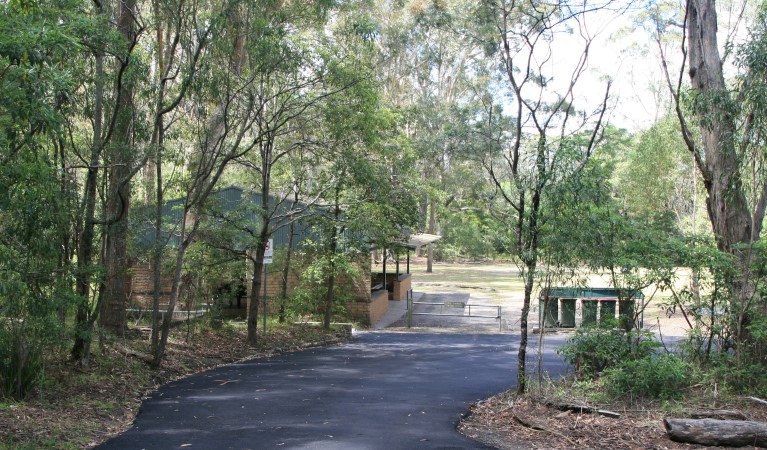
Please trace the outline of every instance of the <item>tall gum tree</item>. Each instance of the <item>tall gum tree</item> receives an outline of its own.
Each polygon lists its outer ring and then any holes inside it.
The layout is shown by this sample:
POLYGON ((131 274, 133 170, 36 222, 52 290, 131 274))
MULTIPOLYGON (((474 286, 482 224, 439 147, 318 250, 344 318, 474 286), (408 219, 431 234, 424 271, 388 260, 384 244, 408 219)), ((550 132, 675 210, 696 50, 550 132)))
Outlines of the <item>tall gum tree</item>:
POLYGON ((494 189, 490 196, 496 218, 511 229, 512 253, 519 260, 524 286, 524 294, 521 319, 521 338, 518 355, 518 392, 524 393, 527 386, 527 371, 528 319, 532 295, 537 277, 545 204, 554 187, 564 179, 575 176, 583 170, 602 137, 603 123, 609 97, 609 81, 602 104, 591 113, 578 112, 574 106, 575 88, 586 69, 592 37, 582 21, 588 10, 575 8, 565 2, 543 3, 532 0, 523 1, 489 0, 480 2, 477 17, 487 53, 498 61, 501 82, 494 88, 506 90, 511 98, 508 104, 496 103, 491 91, 483 100, 485 123, 481 125, 485 133, 486 148, 482 155, 482 163, 494 189), (572 36, 582 43, 582 51, 569 70, 559 69, 555 75, 547 71, 553 57, 555 36, 568 32, 571 25, 574 29, 572 36), (510 111, 511 129, 502 128, 504 110, 510 111), (560 78, 564 72, 567 81, 554 88, 554 76, 560 78))
MULTIPOLYGON (((756 279, 752 269, 754 243, 759 241, 767 203, 767 179, 763 170, 764 158, 761 149, 761 139, 756 138, 764 127, 760 119, 761 113, 751 100, 762 95, 749 89, 764 74, 748 63, 748 53, 760 52, 764 50, 745 47, 746 61, 739 76, 729 83, 724 76, 731 48, 737 48, 734 38, 738 33, 728 33, 724 46, 719 41, 719 16, 715 0, 689 0, 684 11, 682 46, 683 61, 677 74, 671 73, 669 56, 659 44, 671 21, 656 20, 656 41, 661 51, 662 63, 685 143, 701 175, 707 196, 706 207, 718 249, 733 256, 737 265, 736 273, 729 281, 731 291, 737 346, 745 339, 751 308, 760 301, 755 288, 756 279), (691 106, 692 120, 687 116, 687 105, 691 106), (686 91, 685 76, 689 79, 689 96, 686 91)), ((736 22, 742 22, 745 9, 741 9, 736 22)), ((758 28, 749 39, 758 39, 758 28)))

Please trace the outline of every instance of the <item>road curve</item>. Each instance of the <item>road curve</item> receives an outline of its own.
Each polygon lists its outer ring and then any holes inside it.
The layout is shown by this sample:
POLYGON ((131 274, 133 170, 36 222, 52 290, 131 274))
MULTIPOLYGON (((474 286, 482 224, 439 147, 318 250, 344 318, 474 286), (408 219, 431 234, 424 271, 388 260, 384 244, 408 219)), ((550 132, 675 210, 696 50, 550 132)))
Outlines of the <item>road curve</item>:
MULTIPOLYGON (((132 428, 101 445, 101 449, 387 449, 462 449, 486 447, 459 434, 455 428, 457 422, 468 409, 470 403, 506 389, 516 381, 516 354, 519 336, 507 334, 450 334, 367 332, 357 334, 352 342, 341 346, 315 349, 246 361, 201 373, 166 385, 145 401, 132 428)), ((565 366, 553 350, 562 338, 552 337, 544 354, 544 364, 551 374, 563 371, 565 366)))

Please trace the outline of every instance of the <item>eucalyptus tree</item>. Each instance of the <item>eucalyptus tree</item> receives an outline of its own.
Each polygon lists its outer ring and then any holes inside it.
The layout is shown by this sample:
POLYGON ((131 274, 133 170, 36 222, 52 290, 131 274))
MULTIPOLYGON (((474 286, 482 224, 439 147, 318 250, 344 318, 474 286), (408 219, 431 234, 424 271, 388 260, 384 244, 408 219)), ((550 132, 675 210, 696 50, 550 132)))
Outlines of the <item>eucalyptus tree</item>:
POLYGON ((134 53, 143 27, 137 21, 135 1, 123 4, 95 3, 89 13, 95 26, 83 35, 83 46, 92 52, 87 60, 93 69, 93 78, 82 80, 84 109, 70 119, 70 137, 90 133, 87 152, 79 149, 80 141, 72 142, 75 153, 86 169, 78 228, 78 234, 76 291, 80 297, 76 315, 75 338, 71 357, 82 364, 88 364, 92 328, 101 313, 107 328, 121 332, 123 328, 116 323, 124 320, 124 308, 110 308, 116 304, 121 307, 126 294, 124 274, 127 268, 127 218, 130 202, 130 180, 139 168, 134 163, 136 156, 133 146, 135 111, 133 107, 133 100, 137 60, 134 53), (102 254, 98 265, 105 268, 104 275, 99 277, 95 305, 90 301, 94 251, 100 237, 106 249, 102 254), (81 118, 90 123, 88 128, 79 126, 76 120, 81 118), (103 189, 106 193, 99 204, 98 192, 103 189), (117 17, 117 22, 111 22, 108 17, 117 17), (102 228, 99 236, 96 231, 97 226, 102 228))
POLYGON ((703 193, 702 186, 692 158, 686 148, 675 116, 668 115, 663 117, 648 129, 638 132, 631 141, 624 144, 625 156, 619 163, 615 180, 617 193, 621 200, 623 209, 635 217, 649 221, 657 220, 663 217, 681 232, 698 233, 705 218, 701 201, 703 193))
MULTIPOLYGON (((313 269, 319 270, 323 279, 324 327, 329 327, 339 294, 336 284, 337 279, 355 274, 359 271, 359 264, 368 261, 371 243, 380 249, 403 237, 418 224, 412 161, 402 158, 399 150, 391 141, 399 137, 394 116, 381 99, 371 76, 330 99, 325 111, 320 132, 322 146, 316 152, 325 163, 320 166, 317 175, 318 185, 324 188, 311 221, 318 232, 313 255, 313 269)), ((370 73, 371 68, 364 60, 337 75, 343 79, 354 79, 359 72, 370 73)), ((368 291, 367 279, 363 290, 368 291)))
POLYGON ((281 5, 273 14, 258 40, 251 34, 244 44, 248 64, 247 70, 253 77, 242 91, 242 96, 253 102, 246 113, 254 112, 246 135, 251 139, 253 151, 238 155, 237 162, 249 174, 246 178, 251 184, 248 188, 261 194, 262 203, 259 209, 260 221, 253 231, 253 250, 247 254, 254 267, 248 311, 248 343, 252 345, 257 342, 258 312, 262 280, 264 254, 268 240, 277 225, 275 216, 288 195, 300 186, 291 177, 281 186, 275 186, 275 177, 287 171, 280 166, 293 155, 310 150, 316 146, 311 128, 320 118, 324 104, 335 94, 344 91, 359 81, 355 78, 340 80, 333 74, 342 70, 348 62, 354 60, 353 55, 339 54, 333 44, 333 34, 326 24, 331 11, 326 4, 318 4, 308 8, 301 2, 281 5))
POLYGON ((587 9, 565 3, 510 2, 500 1, 481 1, 477 13, 486 51, 497 59, 501 76, 497 89, 510 97, 508 105, 488 94, 483 100, 485 123, 481 125, 485 147, 481 160, 493 188, 489 200, 494 205, 497 218, 508 226, 512 235, 512 253, 520 262, 524 284, 524 295, 521 320, 521 339, 518 357, 518 393, 526 390, 526 358, 530 304, 537 274, 545 205, 557 185, 570 178, 579 176, 602 139, 609 89, 609 81, 601 104, 589 112, 578 111, 574 105, 575 89, 587 67, 591 38, 583 22, 587 9), (557 35, 568 32, 570 25, 576 30, 572 35, 582 42, 581 52, 567 71, 558 66, 557 77, 547 71, 554 52, 553 41, 557 35), (498 128, 505 111, 509 111, 511 128, 498 128), (558 77, 567 72, 563 83, 558 77))
MULTIPOLYGON (((163 258, 168 242, 163 233, 164 223, 163 209, 166 190, 177 187, 180 181, 177 176, 167 180, 164 174, 166 155, 170 153, 167 147, 167 136, 174 131, 177 136, 182 133, 171 128, 189 128, 188 123, 192 118, 178 111, 193 103, 188 98, 194 94, 199 95, 203 92, 200 86, 205 84, 200 79, 202 67, 212 63, 213 56, 209 48, 215 41, 214 35, 221 33, 230 22, 236 7, 236 2, 224 2, 216 9, 208 10, 182 1, 160 3, 155 1, 151 4, 154 30, 151 69, 152 76, 146 89, 151 95, 151 109, 148 115, 150 134, 148 145, 143 187, 146 203, 155 203, 154 230, 154 242, 151 260, 153 275, 152 324, 151 344, 154 356, 160 354, 161 338, 161 323, 160 300, 162 289, 162 276, 163 258)), ((230 45, 236 46, 237 37, 223 40, 230 45)), ((161 358, 155 357, 154 364, 159 365, 161 358)), ((174 169, 171 174, 179 174, 174 169)))
POLYGON ((748 328, 755 310, 764 310, 764 303, 758 292, 759 274, 754 269, 767 203, 767 178, 764 171, 764 148, 763 93, 765 17, 764 5, 759 5, 759 11, 745 40, 738 28, 727 28, 724 23, 741 25, 747 22, 747 3, 734 3, 740 7, 735 11, 726 11, 727 20, 721 20, 721 12, 713 0, 693 0, 678 14, 653 15, 654 39, 658 42, 667 83, 673 98, 676 114, 681 127, 681 135, 700 175, 707 195, 706 206, 717 248, 733 257, 737 263, 737 273, 730 277, 728 282, 736 348, 749 338, 748 328), (676 67, 670 52, 660 44, 681 23, 680 45, 681 61, 676 67), (734 68, 738 71, 728 80, 728 69, 734 68), (720 31, 726 42, 720 42, 720 31))
MULTIPOLYGON (((439 226, 438 216, 439 206, 450 196, 446 191, 444 178, 450 171, 456 149, 449 130, 459 127, 454 109, 473 95, 469 82, 474 76, 470 69, 470 61, 481 53, 481 48, 461 30, 465 30, 466 22, 470 20, 472 2, 454 0, 443 2, 381 2, 376 16, 382 32, 377 44, 382 55, 379 76, 385 98, 401 116, 401 125, 404 136, 410 144, 410 148, 403 148, 403 153, 411 152, 422 174, 422 193, 421 212, 426 230, 430 233, 437 233, 439 226)), ((427 271, 432 271, 433 249, 430 243, 428 247, 427 271)))
MULTIPOLYGON (((163 360, 172 316, 179 297, 184 260, 187 250, 194 240, 204 216, 204 206, 226 170, 232 162, 262 147, 269 131, 259 127, 259 122, 265 113, 267 93, 262 93, 263 81, 274 69, 273 65, 283 57, 286 47, 282 39, 294 23, 289 21, 285 10, 273 7, 272 3, 255 0, 250 2, 236 2, 223 9, 220 22, 212 22, 208 25, 215 28, 204 33, 221 37, 209 45, 211 54, 193 83, 189 101, 195 112, 196 124, 192 123, 193 149, 183 161, 187 171, 186 178, 182 182, 183 208, 178 228, 179 244, 176 250, 170 299, 157 341, 153 347, 153 366, 159 366, 163 360)), ((158 202, 157 237, 159 233, 162 204, 158 202)), ((156 274, 155 283, 160 278, 156 274)))

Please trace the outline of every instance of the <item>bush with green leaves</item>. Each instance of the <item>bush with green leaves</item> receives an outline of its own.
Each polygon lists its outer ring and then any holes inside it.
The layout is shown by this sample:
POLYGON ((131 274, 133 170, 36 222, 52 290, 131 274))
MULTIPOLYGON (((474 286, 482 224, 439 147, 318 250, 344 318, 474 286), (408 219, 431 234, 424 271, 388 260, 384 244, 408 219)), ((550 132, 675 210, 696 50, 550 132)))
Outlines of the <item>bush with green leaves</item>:
POLYGON ((691 366, 678 355, 669 353, 651 354, 639 359, 622 361, 615 366, 607 369, 602 374, 602 381, 608 392, 615 397, 624 397, 668 400, 680 398, 685 393, 685 388, 690 386, 694 378, 690 376, 691 366))
POLYGON ((595 377, 607 369, 628 361, 640 359, 652 354, 653 350, 659 347, 660 343, 655 340, 652 332, 645 330, 633 330, 628 332, 624 329, 616 327, 614 323, 603 323, 593 326, 579 328, 572 337, 567 340, 568 344, 557 351, 565 361, 575 367, 577 375, 588 378, 595 377))

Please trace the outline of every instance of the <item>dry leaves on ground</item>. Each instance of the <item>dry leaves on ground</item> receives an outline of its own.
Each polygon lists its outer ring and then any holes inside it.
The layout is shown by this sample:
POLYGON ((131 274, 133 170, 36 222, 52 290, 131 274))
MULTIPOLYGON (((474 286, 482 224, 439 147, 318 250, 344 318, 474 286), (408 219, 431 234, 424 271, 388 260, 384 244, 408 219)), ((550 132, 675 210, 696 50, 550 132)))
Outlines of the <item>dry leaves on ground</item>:
POLYGON ((347 337, 313 327, 297 326, 277 328, 259 336, 259 344, 255 347, 245 346, 245 329, 214 330, 203 328, 188 329, 181 326, 172 330, 161 371, 150 371, 146 363, 149 358, 148 333, 135 329, 131 337, 107 342, 95 349, 91 364, 86 368, 77 367, 66 361, 66 354, 62 354, 60 360, 47 365, 46 385, 22 402, 0 402, 0 448, 85 448, 92 447, 127 428, 133 421, 143 398, 159 386, 175 379, 218 366, 245 359, 343 342, 347 337))
MULTIPOLYGON (((706 447, 673 442, 667 438, 662 419, 668 415, 655 404, 648 404, 646 408, 636 403, 629 408, 612 405, 606 408, 620 413, 621 417, 616 419, 594 414, 565 412, 546 405, 546 400, 518 396, 514 393, 507 392, 472 405, 470 415, 460 424, 459 429, 463 434, 500 449, 512 450, 529 449, 582 449, 586 448, 603 449, 692 449, 706 447)), ((735 405, 719 405, 718 408, 737 409, 752 420, 767 420, 767 406, 745 401, 735 405)), ((701 410, 700 405, 689 405, 694 410, 701 410)))

